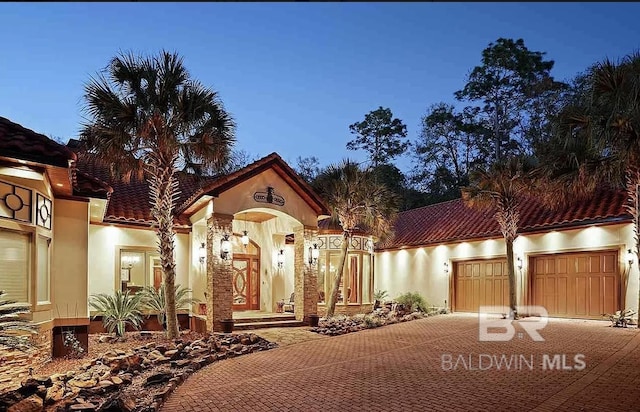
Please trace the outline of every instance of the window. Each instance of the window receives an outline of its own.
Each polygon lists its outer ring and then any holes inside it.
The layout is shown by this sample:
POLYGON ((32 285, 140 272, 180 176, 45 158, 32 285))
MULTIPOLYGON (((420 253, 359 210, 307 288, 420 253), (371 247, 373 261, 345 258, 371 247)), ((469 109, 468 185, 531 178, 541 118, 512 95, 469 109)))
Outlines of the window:
POLYGON ((326 260, 324 254, 321 254, 318 259, 318 276, 317 280, 318 298, 318 303, 325 303, 326 294, 325 285, 326 260))
POLYGON ((136 249, 121 248, 119 254, 119 260, 120 264, 118 270, 119 275, 118 277, 121 291, 128 290, 135 293, 147 286, 153 286, 158 289, 162 282, 162 271, 160 263, 160 258, 156 251, 152 250, 136 249))
POLYGON ((29 269, 31 236, 28 234, 12 231, 0 229, 0 262, 2 262, 2 276, 0 276, 0 289, 6 291, 6 298, 20 302, 30 302, 29 297, 29 269))
MULTIPOLYGON (((341 282, 339 286, 337 304, 351 304, 372 303, 373 273, 372 267, 373 255, 365 252, 351 252, 347 256, 341 282)), ((337 273, 337 269, 340 263, 340 252, 334 252, 322 251, 318 260, 318 281, 317 281, 319 297, 318 303, 324 303, 328 302, 328 297, 332 289, 334 279, 337 273)))
POLYGON ((360 298, 361 273, 359 269, 360 267, 359 260, 360 262, 360 254, 348 254, 348 271, 347 294, 347 303, 360 303, 360 298))
POLYGON ((363 303, 371 303, 372 301, 373 274, 371 267, 372 255, 364 254, 362 261, 362 299, 363 303))
POLYGON ((50 270, 50 244, 51 240, 42 236, 37 236, 37 260, 38 264, 37 269, 37 278, 36 282, 37 292, 37 303, 50 303, 50 278, 49 274, 50 270))

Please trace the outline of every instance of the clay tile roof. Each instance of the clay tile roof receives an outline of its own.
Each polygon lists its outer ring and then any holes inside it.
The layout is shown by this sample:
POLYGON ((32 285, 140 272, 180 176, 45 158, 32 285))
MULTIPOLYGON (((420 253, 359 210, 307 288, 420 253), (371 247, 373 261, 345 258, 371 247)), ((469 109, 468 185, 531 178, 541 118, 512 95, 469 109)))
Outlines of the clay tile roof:
POLYGON ((5 118, 0 116, 0 153, 2 156, 49 165, 67 168, 70 160, 76 161, 76 157, 75 153, 65 146, 56 142, 42 134, 35 132, 5 118))
POLYGON ((74 177, 73 194, 76 196, 81 196, 105 199, 109 199, 109 198, 114 189, 110 185, 103 181, 93 177, 79 170, 75 170, 74 177))
MULTIPOLYGON (((112 188, 112 192, 104 219, 105 222, 116 222, 149 226, 153 221, 149 199, 149 187, 146 180, 139 180, 132 178, 130 182, 126 183, 110 176, 108 164, 92 158, 79 152, 77 166, 79 172, 90 176, 99 181, 105 182, 112 188)), ((177 173, 179 195, 176 205, 180 204, 203 185, 209 184, 214 178, 208 177, 199 178, 182 172, 177 173)), ((190 222, 187 217, 177 216, 174 222, 177 226, 189 226, 190 222)))
MULTIPOLYGON (((391 249, 403 247, 414 247, 484 238, 501 237, 500 229, 494 217, 496 209, 480 210, 467 207, 460 198, 450 201, 405 211, 399 214, 394 227, 394 237, 378 247, 381 249, 391 249)), ((580 201, 559 210, 551 210, 534 198, 525 198, 520 203, 520 222, 519 233, 524 233, 611 222, 624 222, 631 221, 631 217, 625 208, 627 197, 626 192, 607 189, 600 189, 586 201, 580 201)))

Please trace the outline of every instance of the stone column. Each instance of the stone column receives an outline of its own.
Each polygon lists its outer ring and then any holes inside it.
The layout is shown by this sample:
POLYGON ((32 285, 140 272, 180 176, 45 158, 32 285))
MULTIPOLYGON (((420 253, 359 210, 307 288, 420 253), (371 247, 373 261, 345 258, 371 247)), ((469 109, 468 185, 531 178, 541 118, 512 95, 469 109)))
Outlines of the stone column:
POLYGON ((231 319, 233 315, 232 266, 232 253, 230 252, 227 260, 223 260, 220 255, 221 243, 224 234, 232 235, 232 227, 233 215, 214 214, 207 219, 207 290, 208 294, 207 303, 207 331, 217 332, 222 330, 221 320, 226 319, 231 319))
POLYGON ((295 303, 294 312, 296 320, 308 322, 308 316, 312 314, 317 314, 317 308, 318 296, 317 285, 318 263, 313 264, 309 264, 308 259, 309 247, 318 242, 318 228, 306 226, 297 228, 294 233, 294 249, 295 253, 294 270, 294 283, 295 303))

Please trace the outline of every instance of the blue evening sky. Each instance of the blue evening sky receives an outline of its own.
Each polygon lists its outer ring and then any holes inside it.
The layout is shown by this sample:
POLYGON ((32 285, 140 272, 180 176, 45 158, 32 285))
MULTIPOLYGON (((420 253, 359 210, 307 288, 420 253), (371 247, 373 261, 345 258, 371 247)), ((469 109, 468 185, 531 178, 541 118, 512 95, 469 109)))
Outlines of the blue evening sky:
MULTIPOLYGON (((294 166, 296 156, 317 156, 323 166, 348 156, 363 161, 365 154, 344 149, 351 136, 347 125, 363 119, 364 114, 380 106, 388 107, 407 125, 411 141, 418 135, 420 120, 429 105, 441 101, 454 103, 453 92, 462 88, 467 72, 480 62, 482 49, 500 37, 523 38, 529 50, 544 51, 556 62, 552 75, 563 81, 604 57, 618 58, 640 48, 639 3, 160 3, 0 3, 0 115, 37 131, 66 141, 77 135, 81 121, 83 84, 121 50, 152 54, 163 48, 180 52, 191 75, 218 92, 237 122, 237 146, 258 157, 275 151, 294 166)), ((411 166, 409 155, 397 161, 405 173, 411 166)))

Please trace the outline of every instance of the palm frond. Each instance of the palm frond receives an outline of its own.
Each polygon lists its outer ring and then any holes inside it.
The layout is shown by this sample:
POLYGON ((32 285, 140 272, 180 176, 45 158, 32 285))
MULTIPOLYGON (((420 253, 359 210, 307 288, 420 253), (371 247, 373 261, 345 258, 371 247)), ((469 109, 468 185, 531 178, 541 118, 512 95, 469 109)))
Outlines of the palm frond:
POLYGON ((6 297, 6 291, 0 289, 0 346, 26 351, 34 346, 33 342, 29 338, 30 335, 37 334, 39 329, 37 325, 22 316, 31 312, 29 304, 20 303, 6 297))
POLYGON ((102 316, 103 325, 109 333, 114 333, 120 337, 124 336, 126 326, 130 325, 136 329, 140 328, 143 321, 142 314, 143 298, 142 294, 130 294, 128 290, 124 292, 120 291, 116 291, 113 295, 103 294, 91 295, 89 302, 91 308, 97 312, 95 316, 102 316))

